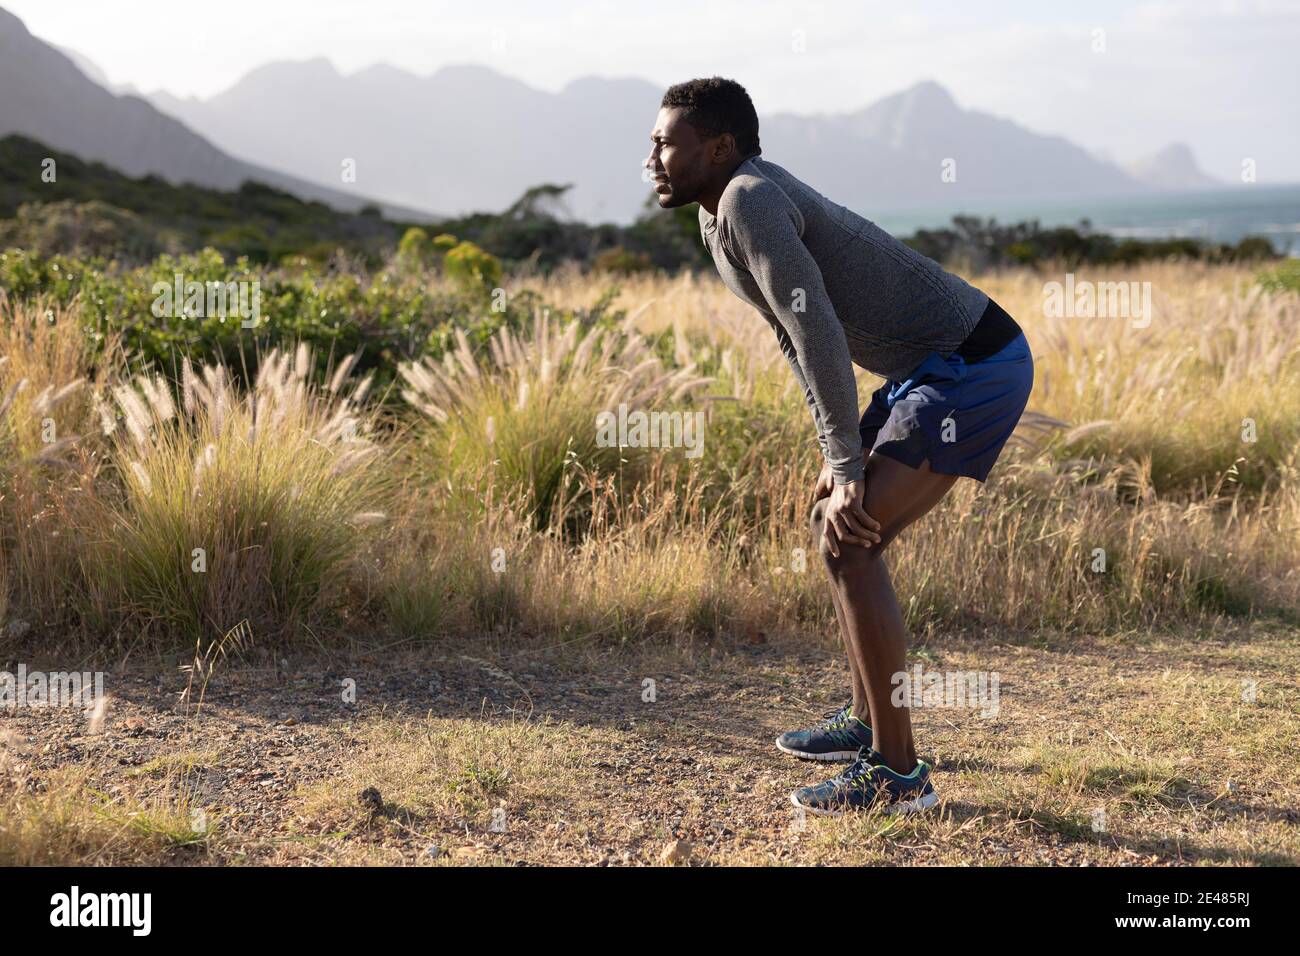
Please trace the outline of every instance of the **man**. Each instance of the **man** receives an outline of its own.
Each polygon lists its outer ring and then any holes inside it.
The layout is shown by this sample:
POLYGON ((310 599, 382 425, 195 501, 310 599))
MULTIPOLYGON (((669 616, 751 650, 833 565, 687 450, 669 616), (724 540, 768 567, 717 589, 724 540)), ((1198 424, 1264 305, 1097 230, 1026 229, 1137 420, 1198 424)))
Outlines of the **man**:
POLYGON ((715 77, 672 85, 662 99, 646 164, 662 209, 698 202, 701 233, 724 283, 770 324, 810 407, 825 464, 815 486, 811 528, 826 565, 851 672, 852 701, 811 728, 780 735, 778 748, 801 759, 851 762, 847 770, 822 784, 793 792, 793 803, 817 814, 881 804, 889 812, 923 810, 937 802, 928 764, 916 757, 908 709, 890 704, 895 675, 905 671, 906 643, 902 615, 882 556, 899 533, 933 508, 962 476, 983 482, 1025 407, 1034 380, 1032 356, 1018 324, 984 293, 887 234, 870 221, 831 201, 761 155, 756 111, 746 91, 733 81, 715 77), (885 378, 859 421, 853 363, 885 378))

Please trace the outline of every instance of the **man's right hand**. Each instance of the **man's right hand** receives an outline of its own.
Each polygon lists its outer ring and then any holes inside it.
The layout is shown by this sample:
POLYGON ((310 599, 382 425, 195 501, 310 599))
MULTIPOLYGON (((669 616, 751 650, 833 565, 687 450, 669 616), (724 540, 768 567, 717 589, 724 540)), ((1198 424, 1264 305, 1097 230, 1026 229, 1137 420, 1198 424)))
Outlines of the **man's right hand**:
POLYGON ((827 497, 831 494, 833 487, 833 478, 831 469, 829 463, 824 465, 815 483, 813 502, 827 497))

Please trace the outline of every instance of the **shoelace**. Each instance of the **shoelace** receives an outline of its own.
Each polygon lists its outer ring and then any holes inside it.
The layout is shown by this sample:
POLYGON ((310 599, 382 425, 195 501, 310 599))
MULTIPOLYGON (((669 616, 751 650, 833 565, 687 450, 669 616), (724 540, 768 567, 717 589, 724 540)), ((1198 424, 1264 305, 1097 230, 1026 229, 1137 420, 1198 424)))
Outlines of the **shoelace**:
POLYGON ((825 731, 847 728, 851 709, 846 707, 823 714, 823 719, 818 729, 825 731))
POLYGON ((860 748, 858 757, 839 775, 834 778, 832 782, 839 786, 862 786, 876 766, 871 760, 872 753, 869 747, 860 748))

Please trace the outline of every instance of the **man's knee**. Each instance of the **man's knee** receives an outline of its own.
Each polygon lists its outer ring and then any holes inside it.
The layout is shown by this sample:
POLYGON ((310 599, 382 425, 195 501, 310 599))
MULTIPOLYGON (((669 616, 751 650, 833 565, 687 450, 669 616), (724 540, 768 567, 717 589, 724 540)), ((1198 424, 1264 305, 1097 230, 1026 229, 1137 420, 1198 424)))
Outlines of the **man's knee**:
POLYGON ((827 499, 821 499, 814 504, 810 516, 810 527, 815 539, 817 548, 832 575, 837 576, 851 573, 853 569, 865 563, 877 560, 894 537, 893 533, 885 527, 880 530, 881 541, 868 547, 852 542, 839 541, 840 556, 832 553, 824 532, 827 499))

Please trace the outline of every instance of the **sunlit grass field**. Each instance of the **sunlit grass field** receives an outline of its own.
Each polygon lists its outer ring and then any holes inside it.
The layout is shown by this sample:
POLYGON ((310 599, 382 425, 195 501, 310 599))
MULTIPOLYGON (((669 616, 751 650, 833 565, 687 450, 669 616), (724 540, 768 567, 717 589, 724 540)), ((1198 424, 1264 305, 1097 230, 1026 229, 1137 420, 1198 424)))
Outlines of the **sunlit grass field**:
MULTIPOLYGON (((808 554, 804 519, 818 463, 812 424, 768 328, 715 281, 688 276, 618 279, 626 320, 616 327, 561 326, 539 306, 531 329, 503 330, 477 352, 465 339, 439 359, 399 363, 401 401, 379 404, 341 356, 319 381, 316 358, 301 351, 266 356, 251 389, 202 356, 189 356, 176 395, 160 377, 127 375, 109 359, 85 361, 76 309, 7 301, 2 329, 3 553, 0 570, 7 621, 95 640, 210 640, 246 619, 267 642, 386 632, 425 638, 495 626, 613 643, 684 631, 700 636, 798 627, 823 613, 822 578, 808 554), (611 447, 598 441, 597 416, 628 409, 704 416, 703 447, 611 447)), ((1173 264, 1146 268, 1131 278, 1152 282, 1156 311, 1144 328, 1125 318, 1045 318, 1042 273, 981 276, 980 283, 1025 326, 1036 357, 1036 388, 1013 444, 984 488, 965 481, 893 556, 911 622, 1081 629, 1172 625, 1230 614, 1294 614, 1300 537, 1300 310, 1295 293, 1264 293, 1246 269, 1173 264)), ((591 303, 612 280, 563 276, 525 280, 556 305, 591 303)), ((860 374, 862 401, 878 382, 860 374)))
MULTIPOLYGON (((263 657, 490 646, 498 656, 559 647, 571 655, 672 653, 679 669, 735 646, 814 646, 831 662, 833 612, 805 524, 819 458, 811 419, 767 325, 710 276, 593 276, 572 272, 507 277, 507 296, 531 288, 554 310, 588 308, 615 284, 621 323, 562 323, 541 304, 526 328, 501 331, 482 349, 463 337, 439 359, 393 360, 392 387, 381 396, 344 355, 327 357, 287 348, 263 357, 251 381, 195 353, 183 367, 135 373, 120 348, 87 348, 81 305, 7 297, 0 304, 0 649, 7 660, 63 662, 204 653, 235 627, 263 657), (704 416, 703 450, 691 458, 683 447, 611 447, 597 440, 597 417, 620 408, 704 416)), ((1036 361, 1035 388, 1019 432, 985 486, 962 481, 944 503, 891 548, 891 571, 917 647, 988 635, 1017 646, 1058 647, 1073 641, 1157 642, 1181 684, 1142 678, 1157 702, 1174 686, 1184 704, 1195 697, 1198 641, 1268 627, 1270 672, 1286 655, 1300 610, 1300 294, 1262 289, 1248 267, 1169 263, 1078 279, 1150 281, 1156 311, 1144 328, 1127 318, 1057 318, 1044 315, 1044 282, 1063 280, 1064 269, 986 274, 975 279, 1025 327, 1036 361)), ((73 765, 45 766, 6 743, 0 861, 163 860, 170 848, 207 843, 184 795, 125 783, 114 799, 131 826, 85 810, 98 799, 73 765)), ((1125 732, 1126 748, 1071 751, 1057 726, 997 758, 1031 775, 1028 795, 1005 791, 995 769, 970 764, 962 791, 1012 832, 1024 820, 1086 831, 1095 792, 1157 816, 1190 793, 1209 793, 1210 766, 1183 767, 1133 743, 1141 721, 1125 732), (1005 803, 1023 798, 1047 816, 1011 812, 1005 803), (1141 751, 1138 771, 1107 769, 1141 751)), ((459 725, 434 724, 449 765, 410 756, 430 742, 388 722, 367 722, 360 733, 377 762, 339 770, 352 787, 374 770, 416 808, 407 827, 483 815, 515 783, 483 784, 459 725)), ((573 754, 599 745, 601 736, 563 726, 500 731, 530 801, 560 800, 552 775, 578 775, 573 754)), ((1214 751, 1234 775, 1278 756, 1254 728, 1249 747, 1214 751)), ((826 829, 799 860, 830 860, 858 830, 826 829)), ((341 813, 328 786, 301 794, 303 813, 328 822, 341 813)), ((1251 836, 1223 830, 1222 860, 1250 857, 1251 836)), ((1294 739, 1297 715, 1291 699, 1272 710, 1273 729, 1294 739)), ((968 817, 948 818, 928 835, 961 846, 968 817)), ((765 862, 762 845, 745 843, 730 861, 765 862)), ((1172 696, 1152 720, 1171 727, 1178 719, 1172 696)), ((1295 853, 1290 829, 1267 852, 1295 853)), ((446 280, 433 273, 401 279, 434 287, 446 280)), ((978 840, 950 859, 980 861, 978 840)), ((878 381, 858 373, 863 403, 878 381)), ((1204 714, 1204 740, 1222 741, 1204 714)), ((897 859, 885 849, 863 861, 897 859)))

